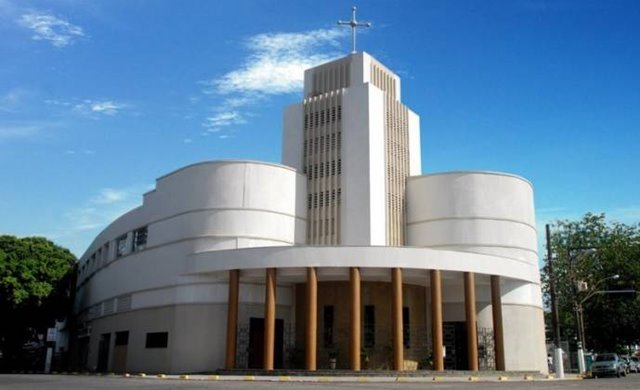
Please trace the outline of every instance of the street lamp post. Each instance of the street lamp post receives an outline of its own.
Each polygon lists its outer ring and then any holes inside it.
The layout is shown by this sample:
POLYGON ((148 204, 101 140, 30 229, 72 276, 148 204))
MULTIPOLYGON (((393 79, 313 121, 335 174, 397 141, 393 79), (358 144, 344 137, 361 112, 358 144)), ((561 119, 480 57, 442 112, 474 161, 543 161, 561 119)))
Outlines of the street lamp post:
POLYGON ((567 246, 567 258, 569 265, 569 272, 570 282, 572 287, 574 307, 577 327, 578 328, 577 355, 578 367, 580 374, 586 373, 586 365, 584 353, 584 336, 582 332, 583 328, 580 324, 582 320, 582 309, 578 299, 578 293, 580 289, 578 286, 574 264, 574 257, 572 254, 572 250, 578 250, 593 251, 596 249, 592 247, 575 247, 567 246))
MULTIPOLYGON (((618 279, 620 275, 616 274, 601 279, 594 283, 593 288, 586 296, 579 300, 577 294, 578 289, 576 289, 576 294, 574 297, 576 309, 576 317, 578 329, 578 336, 580 341, 578 343, 578 360, 580 373, 584 373, 586 370, 586 365, 584 351, 586 351, 586 347, 584 325, 583 304, 596 294, 602 293, 602 294, 619 292, 617 291, 602 291, 598 288, 606 281, 612 279, 618 279)), ((587 288, 586 284, 584 288, 587 288)))
POLYGON ((580 340, 582 344, 582 348, 586 350, 585 334, 584 327, 583 304, 592 297, 597 294, 602 294, 622 292, 629 292, 632 290, 608 291, 603 291, 598 288, 606 281, 612 279, 619 279, 620 275, 619 274, 615 274, 610 276, 603 278, 595 283, 592 290, 583 298, 579 301, 577 301, 577 305, 578 323, 580 340))

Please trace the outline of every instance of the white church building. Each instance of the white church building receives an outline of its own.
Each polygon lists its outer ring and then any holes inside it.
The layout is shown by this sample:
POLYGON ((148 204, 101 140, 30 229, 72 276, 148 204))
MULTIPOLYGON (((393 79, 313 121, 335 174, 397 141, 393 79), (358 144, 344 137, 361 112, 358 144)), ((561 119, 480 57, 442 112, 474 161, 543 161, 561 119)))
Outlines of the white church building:
POLYGON ((282 164, 253 161, 210 161, 189 165, 157 179, 155 188, 144 195, 143 204, 118 218, 99 234, 81 258, 77 276, 75 349, 77 362, 87 369, 108 372, 183 373, 248 368, 271 370, 277 369, 412 370, 506 370, 547 371, 545 339, 532 185, 524 178, 506 173, 466 171, 421 175, 420 118, 402 103, 400 78, 368 54, 361 51, 305 71, 303 101, 285 108, 282 164))

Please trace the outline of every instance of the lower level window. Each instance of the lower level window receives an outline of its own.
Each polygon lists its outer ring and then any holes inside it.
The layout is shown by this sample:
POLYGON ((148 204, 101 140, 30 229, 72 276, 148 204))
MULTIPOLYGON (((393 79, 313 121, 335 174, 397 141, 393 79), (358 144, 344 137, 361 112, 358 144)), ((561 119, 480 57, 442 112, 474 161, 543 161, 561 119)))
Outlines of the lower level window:
POLYGON ((129 333, 129 331, 120 331, 115 333, 115 346, 123 346, 128 345, 129 333))
POLYGON ((168 344, 168 332, 155 332, 151 333, 146 333, 146 341, 145 348, 167 348, 168 344))

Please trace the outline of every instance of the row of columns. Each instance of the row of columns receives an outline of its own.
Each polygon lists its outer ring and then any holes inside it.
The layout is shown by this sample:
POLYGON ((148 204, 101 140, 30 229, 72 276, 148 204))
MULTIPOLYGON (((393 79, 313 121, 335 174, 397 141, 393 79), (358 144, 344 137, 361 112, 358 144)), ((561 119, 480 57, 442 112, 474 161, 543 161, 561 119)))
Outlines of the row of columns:
MULTIPOLYGON (((313 371, 317 370, 317 269, 310 266, 307 270, 306 297, 305 366, 307 370, 313 371)), ((350 312, 349 364, 352 371, 359 371, 361 367, 360 355, 361 325, 360 313, 361 303, 361 276, 359 267, 351 267, 349 272, 350 312)), ((434 371, 444 371, 442 299, 441 270, 430 270, 430 281, 434 371)), ((266 272, 265 295, 264 349, 263 362, 265 370, 274 370, 274 360, 276 305, 276 268, 268 268, 266 272)), ((393 370, 403 370, 404 362, 403 352, 402 293, 402 268, 391 268, 392 288, 392 330, 393 370)), ((475 293, 475 274, 471 272, 464 272, 465 315, 467 335, 468 364, 471 371, 478 371, 478 356, 475 293)), ((229 275, 229 286, 226 357, 225 365, 228 370, 235 367, 239 289, 239 270, 230 270, 229 275)), ((499 276, 491 275, 491 286, 492 315, 494 328, 495 361, 497 370, 505 370, 505 364, 500 281, 499 276)))

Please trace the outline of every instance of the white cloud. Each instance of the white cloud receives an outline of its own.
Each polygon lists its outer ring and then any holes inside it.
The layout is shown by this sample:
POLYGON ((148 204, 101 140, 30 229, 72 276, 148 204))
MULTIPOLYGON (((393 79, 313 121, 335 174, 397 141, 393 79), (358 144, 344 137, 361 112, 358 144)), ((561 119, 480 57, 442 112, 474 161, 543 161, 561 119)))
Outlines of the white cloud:
POLYGON ((88 149, 78 150, 68 149, 70 150, 65 150, 64 154, 69 155, 81 155, 79 154, 86 155, 91 155, 95 154, 95 151, 88 149))
POLYGON ((183 141, 183 143, 188 144, 193 142, 194 141, 190 138, 185 138, 183 141))
POLYGON ((127 107, 127 105, 109 100, 97 101, 87 99, 80 103, 74 105, 74 109, 84 114, 91 115, 95 114, 100 115, 114 116, 127 107))
POLYGON ((64 101, 53 99, 49 99, 44 102, 50 105, 63 107, 72 109, 75 111, 91 117, 96 118, 101 115, 108 116, 114 116, 118 114, 123 110, 130 108, 127 104, 116 102, 112 100, 99 100, 85 99, 81 101, 76 99, 71 101, 64 101))
POLYGON ((103 101, 99 102, 90 102, 89 107, 92 112, 104 114, 109 115, 114 115, 118 113, 122 109, 126 107, 125 105, 117 103, 110 101, 103 101))
POLYGON ((250 94, 254 93, 270 95, 295 92, 299 91, 302 85, 304 70, 320 63, 328 61, 337 56, 335 50, 338 45, 337 38, 345 34, 345 30, 337 29, 323 29, 297 33, 272 33, 260 34, 248 39, 245 46, 250 50, 249 56, 239 68, 207 83, 215 93, 224 94, 237 93, 250 94))
POLYGON ((246 121, 241 113, 237 111, 228 111, 226 112, 220 112, 210 116, 206 118, 206 122, 202 125, 210 132, 218 132, 224 127, 232 125, 242 124, 246 123, 246 121))
POLYGON ((125 213, 141 205, 142 195, 154 187, 149 185, 133 185, 128 187, 118 188, 102 188, 82 202, 78 202, 77 206, 64 213, 55 228, 50 231, 40 234, 54 239, 80 257, 99 231, 125 213))
POLYGON ((99 190, 98 193, 91 197, 80 206, 67 212, 65 216, 69 222, 69 227, 65 230, 74 231, 83 231, 101 228, 114 221, 117 217, 141 204, 141 195, 151 187, 137 185, 118 189, 114 188, 104 188, 99 190))
POLYGON ((73 104, 69 102, 57 100, 58 99, 47 99, 43 101, 46 103, 46 104, 59 106, 68 107, 72 106, 73 104))
POLYGON ((22 15, 18 20, 18 23, 23 26, 32 30, 34 34, 31 39, 38 40, 45 40, 50 42, 53 46, 62 48, 68 46, 78 39, 87 37, 82 28, 71 23, 65 20, 49 14, 40 12, 33 12, 22 15))
POLYGON ((99 194, 91 199, 91 203, 96 204, 111 204, 115 203, 120 202, 128 198, 130 194, 128 190, 121 190, 110 188, 106 188, 100 190, 99 194))
MULTIPOLYGON (((246 40, 245 45, 249 52, 239 67, 217 78, 203 82, 205 86, 204 94, 216 96, 223 100, 216 104, 213 115, 209 116, 203 125, 210 132, 220 132, 223 128, 247 123, 247 119, 250 115, 243 111, 269 96, 300 92, 302 88, 304 70, 335 58, 340 55, 337 50, 339 43, 338 38, 347 35, 346 29, 323 29, 294 33, 268 33, 256 35, 246 40)), ((230 134, 223 134, 217 138, 230 138, 230 134)))

